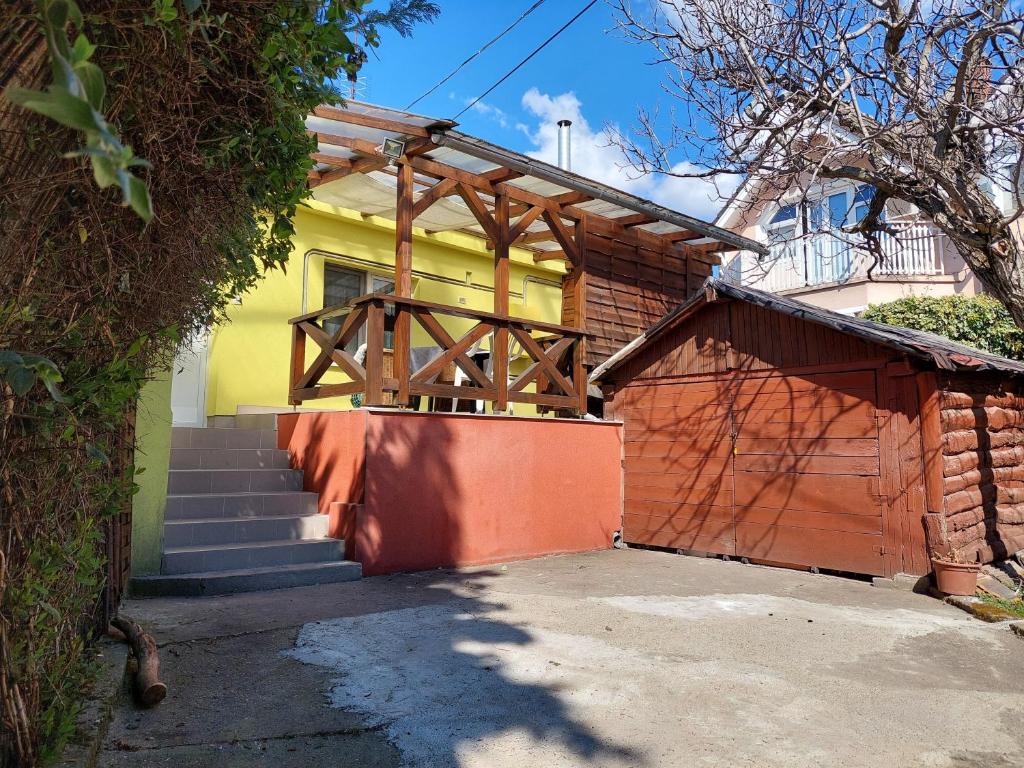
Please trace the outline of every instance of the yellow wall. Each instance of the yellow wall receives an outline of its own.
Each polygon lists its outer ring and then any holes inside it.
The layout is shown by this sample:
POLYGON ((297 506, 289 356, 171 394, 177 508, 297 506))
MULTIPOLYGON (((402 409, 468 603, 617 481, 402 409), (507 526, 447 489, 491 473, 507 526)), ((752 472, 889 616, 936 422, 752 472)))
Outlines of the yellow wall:
MULTIPOLYGON (((270 271, 259 285, 228 310, 228 322, 214 329, 210 342, 206 407, 208 415, 234 415, 238 406, 286 407, 291 337, 288 318, 323 307, 324 251, 338 264, 391 276, 394 265, 394 222, 312 202, 297 212, 293 252, 285 270, 270 271), (303 281, 304 263, 306 268, 307 307, 303 310, 303 281)), ((413 261, 415 298, 472 309, 489 310, 493 308, 493 255, 478 238, 455 232, 432 234, 414 229, 413 261)), ((513 250, 510 261, 510 315, 556 323, 560 320, 560 281, 564 270, 557 261, 535 265, 529 252, 513 250)), ((351 404, 348 397, 309 401, 303 407, 346 408, 351 404)), ((469 328, 470 321, 441 318, 451 334, 469 328)), ((430 343, 414 322, 413 345, 430 343)), ((311 341, 307 343, 307 362, 311 362, 318 348, 311 341)), ((345 380, 340 374, 328 374, 324 381, 345 380)), ((516 413, 532 410, 516 405, 516 413)))

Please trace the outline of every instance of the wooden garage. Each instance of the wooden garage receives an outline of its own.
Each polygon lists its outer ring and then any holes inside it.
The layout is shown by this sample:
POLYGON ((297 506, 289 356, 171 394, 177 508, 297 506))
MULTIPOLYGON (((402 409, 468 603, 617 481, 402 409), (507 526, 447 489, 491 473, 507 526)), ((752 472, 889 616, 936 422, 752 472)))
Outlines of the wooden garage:
POLYGON ((930 334, 887 326, 833 313, 790 299, 709 279, 703 290, 597 368, 591 378, 604 388, 606 416, 623 420, 625 429, 623 534, 626 542, 723 554, 757 561, 886 576, 901 572, 921 575, 930 571, 929 553, 949 553, 968 561, 997 559, 1024 546, 1024 397, 1021 393, 1023 363, 988 355, 930 334))

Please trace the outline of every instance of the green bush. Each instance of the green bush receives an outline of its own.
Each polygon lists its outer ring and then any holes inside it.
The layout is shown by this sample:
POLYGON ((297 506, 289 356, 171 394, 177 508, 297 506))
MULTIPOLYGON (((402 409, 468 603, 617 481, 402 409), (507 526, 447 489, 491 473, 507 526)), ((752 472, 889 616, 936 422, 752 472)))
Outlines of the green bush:
POLYGON ((356 74, 368 47, 378 47, 382 26, 406 36, 415 23, 433 18, 440 10, 431 0, 391 0, 376 10, 365 0, 6 0, 0 4, 0 49, 7 53, 0 79, 0 765, 34 766, 56 755, 71 733, 88 661, 88 641, 117 606, 123 563, 107 564, 122 535, 134 490, 132 411, 147 371, 167 368, 178 344, 218 321, 233 297, 253 287, 267 269, 284 265, 291 252, 292 216, 307 194, 315 140, 306 133, 304 119, 316 104, 340 102, 336 80, 356 74))
POLYGON ((930 332, 971 347, 1009 358, 1024 359, 1024 331, 1014 323, 1009 313, 1001 303, 988 296, 947 296, 943 297, 910 297, 883 304, 869 306, 862 316, 866 319, 891 325, 930 332))

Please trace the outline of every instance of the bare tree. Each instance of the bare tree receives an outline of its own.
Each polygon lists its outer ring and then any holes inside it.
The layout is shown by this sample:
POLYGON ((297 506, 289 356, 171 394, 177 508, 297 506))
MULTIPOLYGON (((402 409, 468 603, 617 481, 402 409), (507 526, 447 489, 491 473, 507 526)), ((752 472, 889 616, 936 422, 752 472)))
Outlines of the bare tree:
POLYGON ((665 91, 686 106, 670 119, 642 111, 637 134, 617 139, 634 165, 642 171, 673 174, 672 156, 683 145, 707 176, 750 175, 780 194, 796 184, 804 188, 828 179, 846 179, 875 187, 867 216, 845 233, 859 240, 878 262, 883 256, 878 237, 889 228, 883 215, 887 201, 912 203, 943 232, 990 292, 1005 304, 1018 324, 1024 326, 1024 241, 1020 229, 1024 127, 1024 97, 1020 55, 1023 43, 1021 4, 1015 0, 635 0, 612 0, 620 13, 620 26, 632 39, 652 45, 667 73, 665 91), (993 189, 1002 191, 996 204, 993 189))

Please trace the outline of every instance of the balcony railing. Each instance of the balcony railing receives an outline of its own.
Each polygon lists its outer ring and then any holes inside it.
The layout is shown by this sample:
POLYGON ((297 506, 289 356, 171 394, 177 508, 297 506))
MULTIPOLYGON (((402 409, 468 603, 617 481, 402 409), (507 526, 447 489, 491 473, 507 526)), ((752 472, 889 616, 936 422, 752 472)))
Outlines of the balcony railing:
MULTIPOLYGON (((834 283, 843 283, 866 277, 872 261, 866 251, 835 235, 823 233, 771 245, 769 255, 760 259, 749 253, 738 254, 723 271, 723 278, 734 283, 770 291, 781 291, 834 283)), ((880 234, 880 242, 883 258, 871 273, 878 277, 936 275, 943 274, 943 238, 936 228, 925 222, 897 222, 889 222, 894 232, 880 234)))
POLYGON ((365 406, 411 406, 420 395, 436 399, 490 401, 495 412, 505 412, 508 403, 524 403, 581 414, 586 412, 587 382, 584 361, 585 330, 437 304, 414 299, 376 293, 289 320, 293 328, 289 402, 295 405, 315 399, 361 394, 365 406), (517 349, 516 359, 528 358, 524 371, 509 374, 510 348, 517 349), (311 363, 307 363, 307 338, 320 349, 311 363), (430 340, 429 346, 411 347, 413 333, 430 340), (321 380, 336 366, 333 377, 346 380, 326 383, 321 380), (385 346, 387 325, 391 324, 392 348, 385 346), (337 326, 333 332, 325 329, 325 320, 337 326), (481 342, 489 336, 489 349, 482 350, 481 342), (358 351, 351 348, 365 338, 358 351), (439 318, 455 318, 445 323, 439 318))

